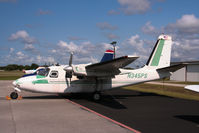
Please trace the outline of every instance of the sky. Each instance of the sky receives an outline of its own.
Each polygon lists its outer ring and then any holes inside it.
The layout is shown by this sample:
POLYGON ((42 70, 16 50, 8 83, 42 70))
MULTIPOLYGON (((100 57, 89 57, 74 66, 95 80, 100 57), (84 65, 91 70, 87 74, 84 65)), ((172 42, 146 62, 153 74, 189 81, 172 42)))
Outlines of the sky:
POLYGON ((73 64, 86 63, 94 63, 100 61, 106 49, 112 49, 111 42, 115 41, 117 42, 116 51, 116 56, 135 55, 141 57, 133 64, 136 66, 141 66, 145 64, 153 48, 157 39, 160 34, 167 34, 172 36, 173 44, 172 48, 171 61, 188 61, 199 60, 199 7, 198 9, 199 1, 197 0, 182 1, 178 0, 0 0, 0 66, 4 66, 10 64, 28 65, 34 63, 41 65, 51 63, 68 64, 70 52, 74 52, 73 64))

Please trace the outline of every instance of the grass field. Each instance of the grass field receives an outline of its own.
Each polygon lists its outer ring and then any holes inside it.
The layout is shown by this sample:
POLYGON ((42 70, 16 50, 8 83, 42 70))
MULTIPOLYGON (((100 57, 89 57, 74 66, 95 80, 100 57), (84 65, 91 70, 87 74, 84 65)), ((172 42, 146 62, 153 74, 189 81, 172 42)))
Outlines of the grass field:
POLYGON ((153 93, 160 95, 162 95, 166 96, 179 98, 193 100, 198 100, 199 102, 199 93, 184 89, 183 87, 178 87, 168 86, 158 85, 148 84, 144 83, 146 84, 141 84, 125 87, 123 88, 126 89, 133 90, 142 92, 153 93))
POLYGON ((180 84, 191 85, 195 85, 199 84, 199 82, 192 82, 186 81, 188 82, 180 81, 173 81, 167 80, 163 81, 161 78, 161 80, 157 80, 157 82, 161 82, 162 84, 162 82, 167 83, 180 84))
POLYGON ((25 74, 21 71, 0 71, 0 80, 15 80, 19 78, 23 75, 25 74))

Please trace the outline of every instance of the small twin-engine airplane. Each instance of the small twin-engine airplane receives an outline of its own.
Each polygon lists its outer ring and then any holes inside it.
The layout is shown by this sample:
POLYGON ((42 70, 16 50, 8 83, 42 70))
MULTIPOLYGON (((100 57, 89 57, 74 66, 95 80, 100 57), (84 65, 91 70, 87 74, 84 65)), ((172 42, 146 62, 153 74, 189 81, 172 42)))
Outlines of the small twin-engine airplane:
POLYGON ((21 93, 21 90, 43 93, 93 93, 93 100, 100 100, 101 96, 100 92, 120 87, 128 86, 149 81, 155 80, 167 77, 171 75, 175 71, 183 67, 185 65, 178 65, 170 66, 170 62, 172 41, 171 37, 167 35, 160 35, 150 56, 145 66, 141 68, 134 70, 128 70, 123 68, 138 58, 137 56, 124 56, 117 58, 113 59, 113 51, 110 50, 106 51, 104 56, 99 63, 91 64, 85 64, 73 65, 72 62, 73 54, 71 54, 68 66, 52 66, 36 72, 36 73, 30 76, 25 76, 20 78, 13 82, 14 88, 15 91, 10 94, 10 98, 14 99, 18 98, 17 91, 21 93))

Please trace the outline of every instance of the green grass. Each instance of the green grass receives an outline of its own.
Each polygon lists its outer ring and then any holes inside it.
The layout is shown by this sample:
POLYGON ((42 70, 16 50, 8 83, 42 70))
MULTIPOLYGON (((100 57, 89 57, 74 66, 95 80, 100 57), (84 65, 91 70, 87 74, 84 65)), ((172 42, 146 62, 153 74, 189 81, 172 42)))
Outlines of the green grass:
POLYGON ((178 84, 182 84, 191 85, 195 85, 199 84, 199 82, 188 82, 187 80, 187 82, 173 81, 167 81, 164 83, 169 83, 178 84))
POLYGON ((188 82, 182 81, 176 81, 168 80, 164 80, 164 82, 161 78, 161 80, 155 80, 158 82, 171 83, 176 84, 180 84, 191 85, 195 85, 199 84, 199 82, 192 82, 186 81, 188 82))
POLYGON ((19 78, 23 75, 25 74, 21 71, 0 71, 0 80, 15 80, 19 78))
POLYGON ((187 90, 182 87, 165 86, 160 85, 146 84, 138 84, 140 85, 135 85, 127 87, 124 87, 124 89, 134 90, 137 91, 149 93, 155 93, 155 94, 167 96, 172 97, 184 99, 194 100, 198 100, 199 102, 199 93, 194 92, 189 90, 187 90))

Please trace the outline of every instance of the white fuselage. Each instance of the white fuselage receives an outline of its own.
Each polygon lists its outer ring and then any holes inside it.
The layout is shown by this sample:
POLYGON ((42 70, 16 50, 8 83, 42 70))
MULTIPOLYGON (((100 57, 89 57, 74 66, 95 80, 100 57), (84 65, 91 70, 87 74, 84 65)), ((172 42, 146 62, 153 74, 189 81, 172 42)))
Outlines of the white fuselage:
POLYGON ((71 79, 65 77, 66 73, 63 68, 65 67, 63 66, 53 66, 55 67, 50 67, 50 70, 48 76, 32 75, 34 76, 23 77, 13 82, 14 86, 18 88, 16 89, 34 92, 49 93, 75 93, 88 92, 103 91, 119 87, 127 86, 140 83, 158 79, 170 76, 170 73, 158 73, 153 67, 153 69, 146 66, 142 68, 134 70, 132 70, 120 69, 121 73, 111 78, 103 77, 99 78, 99 76, 97 79, 93 77, 86 78, 80 79, 73 75, 71 79), (56 70, 57 74, 57 77, 51 73, 55 72, 56 70))

